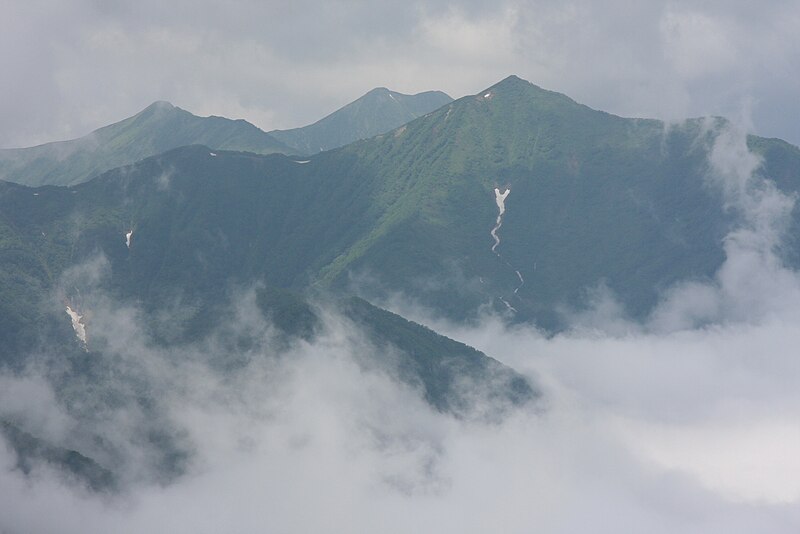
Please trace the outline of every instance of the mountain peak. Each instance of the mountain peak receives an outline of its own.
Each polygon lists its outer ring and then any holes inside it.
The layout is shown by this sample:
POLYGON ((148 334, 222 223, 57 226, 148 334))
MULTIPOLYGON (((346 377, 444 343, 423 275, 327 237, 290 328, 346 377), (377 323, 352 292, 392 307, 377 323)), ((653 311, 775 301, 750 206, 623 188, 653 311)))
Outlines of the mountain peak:
POLYGON ((486 89, 481 94, 491 91, 514 92, 536 90, 550 93, 530 82, 515 75, 510 75, 486 89))
POLYGON ((269 132, 275 138, 296 149, 298 153, 311 154, 345 145, 360 139, 364 139, 385 133, 408 122, 424 115, 452 101, 447 94, 437 91, 429 91, 412 95, 397 92, 384 87, 375 87, 359 98, 313 124, 300 128, 269 132))
POLYGON ((155 101, 136 115, 141 116, 148 116, 157 114, 162 113, 168 113, 173 111, 179 109, 168 101, 155 101))
POLYGON ((546 106, 554 106, 566 109, 586 108, 562 93, 545 89, 515 75, 510 75, 479 93, 475 96, 492 99, 496 96, 507 102, 514 102, 520 105, 528 106, 533 104, 537 107, 546 106))
POLYGON ((176 107, 168 101, 158 100, 149 105, 146 109, 173 109, 176 107))
POLYGON ((532 83, 513 74, 508 76, 495 85, 508 84, 521 84, 532 85, 532 83))

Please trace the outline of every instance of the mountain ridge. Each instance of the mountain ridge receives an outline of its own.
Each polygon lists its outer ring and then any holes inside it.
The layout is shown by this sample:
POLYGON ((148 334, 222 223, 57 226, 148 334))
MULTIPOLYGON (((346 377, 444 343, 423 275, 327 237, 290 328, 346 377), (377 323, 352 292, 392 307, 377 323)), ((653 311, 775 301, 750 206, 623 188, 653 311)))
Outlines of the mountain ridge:
POLYGON ((261 154, 278 153, 307 155, 318 151, 304 148, 311 142, 333 148, 388 130, 437 107, 441 101, 451 100, 448 96, 436 91, 407 95, 377 87, 349 105, 308 126, 291 130, 266 132, 243 119, 231 119, 217 116, 199 117, 166 101, 155 101, 133 116, 97 129, 83 137, 24 148, 0 149, 0 179, 32 186, 47 185, 72 185, 86 181, 104 172, 180 146, 197 144, 209 146, 214 149, 246 151, 261 154), (364 110, 364 102, 374 98, 388 97, 392 102, 372 102, 364 110), (278 138, 299 142, 300 146, 287 144, 278 138), (392 111, 381 111, 388 106, 392 111), (406 104, 397 103, 398 98, 406 104), (351 117, 354 111, 359 116, 351 117))
MULTIPOLYGON (((726 257, 721 243, 733 223, 719 194, 707 186, 708 158, 719 121, 692 121, 670 128, 654 119, 627 119, 597 111, 512 76, 476 94, 466 96, 390 132, 301 160, 276 154, 269 156, 214 150, 200 146, 180 148, 110 173, 60 196, 73 205, 62 212, 104 209, 106 223, 98 217, 96 230, 74 230, 88 240, 71 248, 106 250, 114 268, 137 281, 125 287, 158 295, 171 285, 193 294, 201 289, 213 292, 215 278, 262 279, 270 286, 291 288, 324 287, 379 300, 392 293, 401 293, 450 318, 465 320, 487 305, 549 328, 559 328, 559 307, 580 307, 590 289, 605 283, 635 317, 642 318, 657 301, 662 290, 682 280, 711 278, 726 257), (492 232, 499 216, 494 189, 509 190, 495 248, 492 232), (133 247, 128 251, 121 236, 135 226, 133 247), (88 194, 94 201, 77 201, 88 194)), ((750 136, 750 147, 764 156, 766 174, 790 195, 800 187, 800 151, 788 144, 750 136)), ((21 192, 20 203, 33 208, 48 201, 43 193, 21 192)), ((18 213, 16 225, 44 214, 18 213)), ((786 250, 800 249, 794 239, 786 250)))
POLYGON ((361 97, 318 121, 300 128, 284 130, 274 130, 270 133, 283 142, 296 148, 302 153, 308 155, 345 145, 358 140, 382 134, 428 113, 452 101, 451 97, 440 91, 426 91, 409 96, 380 86, 371 90, 361 97), (347 132, 344 138, 340 132, 347 132))

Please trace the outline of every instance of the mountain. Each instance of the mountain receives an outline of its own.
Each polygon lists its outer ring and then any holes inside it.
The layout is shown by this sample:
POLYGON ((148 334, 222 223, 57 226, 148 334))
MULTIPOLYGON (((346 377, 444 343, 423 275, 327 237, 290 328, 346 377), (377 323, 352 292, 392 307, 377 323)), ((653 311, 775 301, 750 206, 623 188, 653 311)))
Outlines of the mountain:
POLYGON ((84 182, 98 174, 180 146, 199 143, 222 149, 244 150, 257 153, 290 152, 289 148, 248 122, 217 117, 198 117, 167 102, 155 102, 136 115, 114 124, 99 129, 78 139, 19 149, 0 149, 0 179, 33 186, 44 185, 71 185, 84 182))
MULTIPOLYGON (((163 339, 189 339, 208 328, 214 314, 209 312, 231 287, 255 282, 301 292, 325 290, 377 300, 399 293, 451 319, 470 320, 486 305, 552 330, 563 328, 561 309, 582 307, 593 288, 603 285, 613 290, 630 316, 642 319, 657 302, 661 290, 679 281, 710 279, 725 259, 724 238, 735 226, 737 217, 719 191, 709 184, 709 157, 715 140, 726 126, 724 121, 695 119, 667 129, 661 121, 623 118, 594 110, 513 76, 475 95, 459 99, 394 131, 304 159, 276 154, 266 156, 189 146, 155 156, 71 188, 32 188, 0 183, 0 318, 5 347, 29 347, 38 334, 40 303, 30 296, 52 293, 66 269, 101 252, 109 261, 110 286, 117 298, 140 303, 151 315, 177 301, 192 304, 180 319, 154 321, 163 339), (502 225, 497 229, 499 206, 496 191, 504 192, 502 225)), ((788 194, 800 192, 800 150, 782 141, 749 136, 749 146, 764 159, 760 172, 788 194)), ((789 265, 800 265, 800 219, 795 209, 781 254, 789 265)))
MULTIPOLYGON (((36 189, 0 181, 0 332, 0 362, 17 366, 28 352, 46 352, 56 345, 67 356, 83 362, 84 356, 64 308, 88 318, 95 307, 90 298, 93 286, 83 275, 73 273, 76 266, 91 265, 100 255, 108 260, 110 270, 101 287, 113 299, 141 307, 154 341, 165 346, 197 342, 214 329, 216 318, 230 313, 229 296, 238 289, 259 281, 269 287, 307 288, 316 254, 333 255, 339 238, 345 244, 354 238, 343 229, 353 220, 354 231, 362 233, 359 210, 348 212, 341 209, 350 194, 347 187, 333 197, 328 173, 315 172, 312 181, 292 172, 296 169, 312 169, 313 165, 280 155, 260 156, 251 153, 212 151, 206 147, 188 146, 107 173, 100 178, 72 187, 45 186, 36 189), (180 313, 164 313, 180 301, 180 313), (308 240, 329 244, 315 249, 308 240), (317 209, 319 216, 309 217, 308 209, 317 209), (320 178, 329 185, 322 189, 315 179, 320 178)), ((332 307, 370 332, 375 345, 392 345, 408 357, 409 381, 422 383, 431 404, 445 410, 452 407, 447 385, 457 373, 495 378, 502 366, 480 353, 361 301, 336 302, 332 307)), ((307 325, 291 335, 313 334, 315 320, 306 303, 292 304, 291 298, 273 319, 278 324, 307 325)), ((515 386, 511 391, 520 402, 534 393, 529 386, 515 386)), ((519 376, 507 369, 509 384, 517 384, 519 376)), ((91 323, 84 322, 90 340, 93 336, 91 323)), ((83 349, 103 352, 90 342, 83 349)))
MULTIPOLYGON (((632 317, 642 319, 659 299, 660 291, 681 280, 710 279, 724 260, 723 238, 734 228, 735 216, 718 189, 709 184, 709 159, 714 142, 726 125, 724 120, 693 119, 669 128, 657 120, 621 118, 580 105, 564 95, 545 90, 513 76, 477 94, 459 100, 388 134, 349 146, 343 151, 357 163, 363 186, 378 189, 370 204, 387 207, 368 231, 319 271, 320 280, 370 296, 400 292, 447 316, 466 319, 482 304, 493 299, 498 309, 511 308, 519 320, 534 320, 548 328, 561 328, 561 308, 581 308, 594 287, 609 286, 632 317), (495 190, 508 191, 497 247, 491 233, 498 217, 495 190)), ((749 136, 748 144, 764 158, 761 173, 790 195, 800 190, 800 150, 782 141, 749 136)), ((784 255, 789 264, 798 265, 798 215, 795 209, 784 255)))
POLYGON ((413 95, 402 94, 382 87, 372 90, 360 98, 316 122, 304 127, 286 130, 276 130, 269 132, 272 136, 294 149, 296 153, 308 155, 346 145, 358 140, 369 138, 389 131, 435 110, 453 101, 448 95, 439 91, 429 91, 413 95))
MULTIPOLYGON (((597 111, 512 76, 476 94, 456 100, 393 131, 308 157, 223 150, 200 145, 182 146, 109 171, 79 185, 31 187, 0 181, 0 366, 21 369, 32 359, 45 366, 57 392, 89 418, 96 402, 137 406, 142 414, 140 435, 160 445, 155 465, 166 478, 180 473, 190 453, 180 434, 170 430, 138 374, 119 380, 129 370, 125 359, 114 357, 132 339, 115 339, 123 323, 135 322, 146 347, 173 358, 202 357, 227 373, 242 367, 253 354, 281 357, 285 348, 318 342, 332 316, 372 348, 359 355, 359 365, 392 373, 414 387, 436 410, 468 414, 468 400, 458 394, 463 381, 502 405, 521 405, 538 398, 538 390, 520 375, 486 355, 370 303, 399 295, 452 320, 469 321, 489 307, 513 321, 531 321, 551 332, 566 327, 562 310, 585 307, 595 287, 608 287, 633 319, 645 319, 663 290, 680 281, 711 279, 726 259, 726 236, 743 225, 739 214, 714 179, 715 148, 730 127, 724 119, 692 119, 669 127, 657 120, 623 118, 597 111), (255 308, 276 332, 263 347, 262 332, 237 316, 242 301, 235 296, 253 287, 255 308), (108 322, 110 303, 118 307, 121 321, 108 322)), ((12 421, 2 421, 7 440, 100 487, 116 480, 114 447, 92 437, 52 444, 12 421)), ((780 140, 748 136, 746 145, 761 158, 758 173, 787 195, 800 195, 800 149, 780 140)), ((800 213, 792 210, 778 254, 787 265, 800 268, 800 213)))
MULTIPOLYGON (((395 368, 403 380, 420 386, 424 397, 432 406, 444 412, 465 413, 469 411, 469 399, 462 396, 464 381, 471 381, 472 387, 467 390, 472 395, 489 381, 494 385, 489 390, 490 396, 504 404, 521 405, 535 398, 539 395, 524 378, 502 364, 471 347, 440 335, 427 328, 388 311, 376 307, 357 297, 346 297, 326 304, 328 309, 335 309, 345 317, 377 347, 381 349, 379 362, 369 361, 363 362, 369 366, 381 365, 395 368), (399 350, 403 356, 398 360, 392 361, 392 350, 399 350)), ((257 305, 277 328, 289 336, 311 340, 322 327, 321 311, 303 298, 292 292, 273 288, 262 288, 257 291, 257 305)))
POLYGON ((198 144, 221 150, 232 150, 258 153, 311 154, 323 149, 335 148, 360 139, 383 133, 429 112, 453 100, 444 93, 433 91, 412 95, 406 95, 381 88, 371 91, 354 102, 313 124, 302 128, 267 133, 243 120, 232 120, 221 117, 198 117, 167 102, 156 102, 134 116, 114 124, 101 128, 82 138, 27 148, 0 149, 0 179, 31 186, 50 185, 72 185, 86 181, 101 173, 181 146, 198 144))

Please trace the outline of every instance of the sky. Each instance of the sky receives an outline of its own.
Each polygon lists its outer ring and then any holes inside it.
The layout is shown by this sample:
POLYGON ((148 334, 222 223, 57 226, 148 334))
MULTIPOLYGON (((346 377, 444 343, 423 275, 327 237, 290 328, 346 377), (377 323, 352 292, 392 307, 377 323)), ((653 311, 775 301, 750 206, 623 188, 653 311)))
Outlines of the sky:
POLYGON ((722 115, 746 124, 756 133, 800 144, 800 6, 793 0, 747 1, 545 1, 385 2, 350 0, 277 2, 248 0, 210 1, 0 0, 0 70, 6 83, 0 84, 0 147, 26 146, 76 137, 134 114, 155 100, 166 100, 195 114, 245 118, 265 130, 301 126, 316 120, 380 85, 405 93, 440 89, 455 97, 476 93, 512 73, 545 88, 562 92, 592 107, 617 114, 675 120, 691 116, 722 115))

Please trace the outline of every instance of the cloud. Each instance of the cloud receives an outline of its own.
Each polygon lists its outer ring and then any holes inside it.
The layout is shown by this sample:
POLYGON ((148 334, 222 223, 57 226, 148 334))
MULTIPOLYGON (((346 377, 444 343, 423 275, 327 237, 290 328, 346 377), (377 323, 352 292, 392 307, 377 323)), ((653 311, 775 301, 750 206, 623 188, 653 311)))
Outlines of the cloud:
MULTIPOLYGON (((331 332, 313 344, 296 346, 276 360, 253 360, 233 374, 221 375, 184 353, 150 368, 151 390, 170 424, 182 430, 193 451, 186 474, 163 482, 133 477, 121 494, 93 494, 72 485, 44 464, 27 479, 13 469, 13 453, 0 449, 0 519, 4 531, 81 532, 170 530, 176 532, 255 531, 326 532, 396 531, 529 532, 532 527, 552 532, 616 532, 627 529, 654 532, 751 532, 754 528, 793 533, 800 524, 795 425, 800 408, 793 351, 800 333, 793 324, 717 328, 664 335, 639 335, 616 338, 566 334, 550 339, 525 329, 510 329, 489 320, 480 328, 463 332, 470 340, 545 382, 547 409, 518 412, 501 423, 457 420, 429 409, 416 392, 385 374, 365 370, 353 360, 353 352, 367 348, 358 342, 342 345, 340 336, 353 339, 353 332, 331 332)), ((136 435, 135 410, 121 405, 113 413, 108 437, 120 441, 136 435)), ((147 453, 130 460, 140 469, 149 465, 147 453)), ((137 358, 165 358, 135 350, 137 358)), ((153 445, 134 441, 132 447, 146 450, 153 445)))

